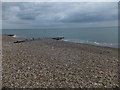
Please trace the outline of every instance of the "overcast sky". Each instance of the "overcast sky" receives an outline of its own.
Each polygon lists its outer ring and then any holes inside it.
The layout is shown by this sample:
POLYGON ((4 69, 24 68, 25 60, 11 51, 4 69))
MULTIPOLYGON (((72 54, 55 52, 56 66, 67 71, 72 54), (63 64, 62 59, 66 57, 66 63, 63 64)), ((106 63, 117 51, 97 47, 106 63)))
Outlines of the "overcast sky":
POLYGON ((97 3, 93 2, 89 3, 77 2, 76 3, 70 2, 62 2, 64 3, 56 2, 45 2, 47 3, 41 2, 31 3, 29 2, 25 3, 24 1, 23 3, 17 2, 19 3, 11 2, 4 2, 2 5, 2 21, 3 29, 23 29, 27 28, 31 29, 42 28, 70 28, 89 27, 102 27, 117 26, 118 16, 118 3, 116 2, 106 2, 101 3, 99 2, 97 3))

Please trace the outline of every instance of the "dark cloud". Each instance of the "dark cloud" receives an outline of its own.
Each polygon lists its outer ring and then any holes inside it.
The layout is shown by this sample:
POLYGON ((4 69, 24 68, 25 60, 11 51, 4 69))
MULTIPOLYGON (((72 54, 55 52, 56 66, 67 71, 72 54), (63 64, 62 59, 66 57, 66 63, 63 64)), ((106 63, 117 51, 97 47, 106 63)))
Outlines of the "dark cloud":
POLYGON ((4 24, 4 26, 9 24, 13 25, 14 28, 15 24, 21 24, 22 26, 22 22, 24 24, 31 25, 34 27, 33 25, 42 26, 49 25, 54 26, 56 22, 59 25, 70 23, 89 23, 100 22, 109 21, 113 21, 117 20, 118 13, 118 8, 117 3, 109 3, 111 2, 104 3, 106 2, 100 3, 94 3, 96 2, 90 3, 80 3, 82 2, 77 3, 73 3, 67 2, 68 3, 63 2, 63 3, 54 2, 48 3, 50 2, 42 3, 44 2, 36 3, 28 3, 23 2, 23 3, 4 2, 2 6, 3 15, 2 16, 3 22, 8 24, 4 24))
POLYGON ((109 16, 109 14, 100 13, 96 15, 91 15, 93 14, 89 15, 89 13, 86 14, 75 14, 71 15, 64 19, 63 19, 59 21, 65 22, 69 22, 67 23, 72 22, 78 22, 76 23, 83 22, 92 22, 105 21, 117 20, 117 12, 116 15, 113 15, 109 16))
POLYGON ((32 12, 27 12, 29 13, 26 12, 24 13, 19 13, 16 15, 19 19, 28 20, 35 20, 35 19, 37 15, 36 15, 32 12))

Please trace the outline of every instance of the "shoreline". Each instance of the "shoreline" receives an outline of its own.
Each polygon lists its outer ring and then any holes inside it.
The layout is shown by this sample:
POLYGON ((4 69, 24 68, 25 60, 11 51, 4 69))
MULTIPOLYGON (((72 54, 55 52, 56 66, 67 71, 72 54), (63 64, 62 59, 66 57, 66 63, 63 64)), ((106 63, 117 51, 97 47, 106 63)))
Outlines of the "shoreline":
MULTIPOLYGON (((84 43, 86 42, 79 42, 71 41, 66 39, 62 39, 62 41, 67 42, 78 44, 82 44, 85 45, 83 44, 87 45, 91 45, 101 47, 103 47, 108 48, 106 47, 111 48, 119 49, 118 45, 114 46, 109 46, 111 45, 107 46, 109 45, 100 45, 100 43, 98 44, 94 44, 98 42, 93 43, 95 42, 84 43)), ((34 40, 43 39, 47 39, 45 38, 49 39, 52 39, 54 37, 48 37, 44 38, 46 37, 42 38, 36 38, 32 37, 34 38, 29 38, 21 37, 16 37, 18 36, 14 34, 10 34, 13 35, 12 37, 11 35, 11 37, 19 39, 26 39, 31 40, 31 39, 35 38, 34 39, 34 40)), ((6 36, 10 35, 9 34, 2 34, 3 37, 5 35, 6 36)))

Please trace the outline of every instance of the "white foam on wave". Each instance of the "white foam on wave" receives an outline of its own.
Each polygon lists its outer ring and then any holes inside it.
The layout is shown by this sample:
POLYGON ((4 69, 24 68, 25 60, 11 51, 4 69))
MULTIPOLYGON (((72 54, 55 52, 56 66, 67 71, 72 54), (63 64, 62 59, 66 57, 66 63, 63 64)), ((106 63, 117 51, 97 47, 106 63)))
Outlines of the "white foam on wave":
POLYGON ((16 38, 18 36, 14 35, 13 37, 16 38))
POLYGON ((68 41, 70 40, 63 39, 63 41, 68 41))
POLYGON ((79 40, 67 39, 63 39, 63 41, 71 42, 76 43, 88 43, 90 41, 86 40, 88 41, 83 40, 79 40))
POLYGON ((94 43, 98 45, 101 43, 95 42, 94 43))
POLYGON ((109 45, 114 45, 112 43, 109 45))
POLYGON ((69 40, 65 39, 63 41, 71 42, 76 43, 82 43, 95 45, 99 46, 103 46, 114 47, 119 47, 117 45, 119 44, 116 43, 105 43, 95 42, 97 41, 93 42, 88 40, 77 40, 67 39, 69 40))

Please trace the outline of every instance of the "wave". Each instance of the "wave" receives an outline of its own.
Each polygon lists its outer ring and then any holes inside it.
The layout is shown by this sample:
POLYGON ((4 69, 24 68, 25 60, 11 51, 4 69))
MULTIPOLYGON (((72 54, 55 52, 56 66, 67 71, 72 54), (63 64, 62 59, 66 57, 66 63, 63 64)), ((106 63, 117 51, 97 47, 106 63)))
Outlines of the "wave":
POLYGON ((101 46, 106 46, 111 47, 118 48, 118 43, 106 43, 94 42, 87 40, 77 40, 67 39, 63 39, 63 41, 71 42, 76 43, 81 43, 94 45, 101 46))

